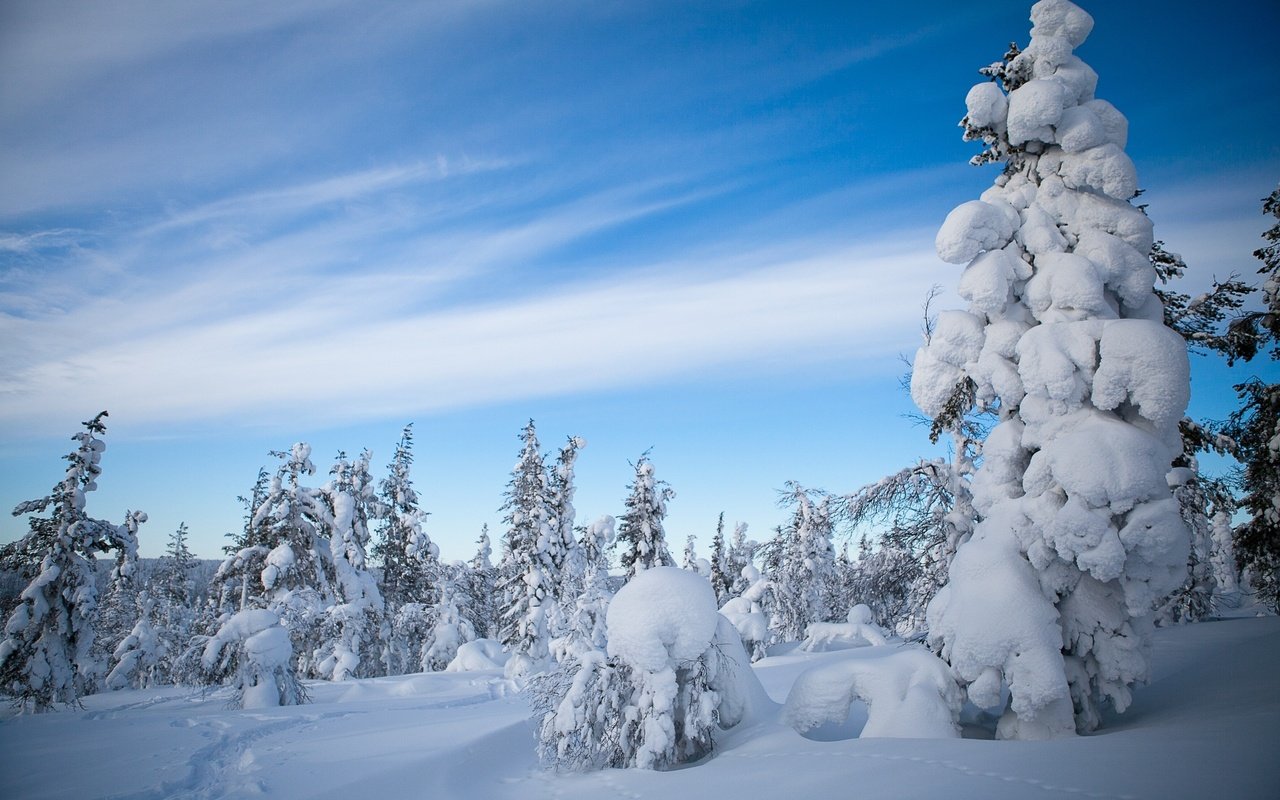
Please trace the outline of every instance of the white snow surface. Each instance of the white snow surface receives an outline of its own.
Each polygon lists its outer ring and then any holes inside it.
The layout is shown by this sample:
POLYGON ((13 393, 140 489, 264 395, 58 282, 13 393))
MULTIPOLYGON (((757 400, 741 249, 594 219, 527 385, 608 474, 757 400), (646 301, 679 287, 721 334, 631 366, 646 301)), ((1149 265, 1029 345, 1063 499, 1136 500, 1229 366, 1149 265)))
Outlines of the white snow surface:
MULTIPOLYGON (((475 800, 718 797, 748 798, 849 796, 909 798, 963 797, 1010 798, 1273 798, 1280 783, 1280 767, 1270 745, 1280 739, 1280 618, 1268 617, 1213 621, 1155 631, 1152 682, 1137 689, 1131 709, 1121 717, 1109 716, 1096 734, 1042 742, 860 738, 869 718, 864 704, 853 700, 847 720, 813 728, 804 736, 770 718, 723 733, 712 756, 692 767, 671 771, 617 770, 558 776, 539 767, 529 708, 499 671, 420 674, 342 682, 306 681, 311 704, 254 711, 229 710, 230 688, 212 692, 172 687, 108 692, 84 698, 84 709, 16 717, 4 706, 0 723, 0 797, 48 800, 55 798, 225 798, 257 795, 342 800, 354 796, 399 800, 427 797, 475 800)), ((781 702, 806 668, 844 665, 880 649, 867 647, 827 653, 792 652, 767 658, 753 667, 774 700, 781 702)))

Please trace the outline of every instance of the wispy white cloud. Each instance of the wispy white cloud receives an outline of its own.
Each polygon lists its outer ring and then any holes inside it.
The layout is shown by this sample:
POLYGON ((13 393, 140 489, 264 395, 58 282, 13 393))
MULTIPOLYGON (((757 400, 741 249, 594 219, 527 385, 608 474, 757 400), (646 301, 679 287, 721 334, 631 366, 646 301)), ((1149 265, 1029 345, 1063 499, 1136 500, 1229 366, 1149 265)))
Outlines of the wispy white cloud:
MULTIPOLYGON (((769 260, 748 271, 710 277, 683 263, 661 265, 611 280, 586 282, 529 298, 477 304, 440 312, 381 315, 379 297, 350 296, 346 284, 233 320, 208 320, 185 327, 97 344, 40 337, 38 359, 0 381, 0 423, 14 431, 62 425, 89 404, 111 408, 120 419, 147 420, 137 428, 161 429, 206 419, 327 422, 416 413, 580 391, 640 385, 728 365, 774 369, 841 360, 851 368, 861 360, 891 355, 904 347, 921 296, 934 277, 936 263, 927 251, 861 249, 830 252, 799 260, 769 260)), ((74 314, 57 327, 82 327, 74 314)))

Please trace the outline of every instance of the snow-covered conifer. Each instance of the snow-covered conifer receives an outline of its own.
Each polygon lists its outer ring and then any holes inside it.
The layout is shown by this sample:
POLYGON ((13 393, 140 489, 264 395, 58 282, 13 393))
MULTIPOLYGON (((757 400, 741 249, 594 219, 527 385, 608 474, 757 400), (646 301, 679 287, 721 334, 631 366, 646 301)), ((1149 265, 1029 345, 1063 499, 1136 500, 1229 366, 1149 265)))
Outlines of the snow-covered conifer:
MULTIPOLYGON (((1234 545, 1239 564, 1260 601, 1280 612, 1280 382, 1269 383, 1255 377, 1234 387, 1243 405, 1232 414, 1224 431, 1235 441, 1235 455, 1243 465, 1241 509, 1251 516, 1236 529, 1234 545)), ((1253 337, 1258 351, 1266 351, 1269 342, 1271 360, 1280 359, 1280 221, 1262 234, 1267 244, 1253 253, 1261 262, 1263 311, 1247 316, 1240 324, 1249 326, 1258 334, 1253 337)), ((1279 187, 1263 201, 1263 213, 1280 219, 1280 191, 1279 187)))
POLYGON ((192 573, 198 562, 188 543, 189 532, 186 523, 182 521, 171 535, 165 554, 160 558, 154 574, 155 594, 176 605, 189 607, 195 600, 195 589, 192 573))
POLYGON ((716 594, 718 604, 722 605, 730 596, 730 592, 733 580, 725 544, 724 531, 724 511, 719 514, 715 535, 712 540, 710 560, 710 578, 713 590, 716 594))
POLYGON ((566 630, 552 642, 553 656, 562 664, 570 658, 580 656, 590 650, 603 650, 607 640, 605 624, 607 608, 612 595, 609 589, 607 551, 614 534, 614 519, 606 514, 581 530, 577 548, 581 567, 576 596, 567 601, 564 609, 566 630))
POLYGON ((746 588, 739 595, 732 597, 721 606, 720 612, 737 630, 741 643, 753 663, 767 656, 767 648, 772 637, 769 610, 774 604, 772 583, 763 577, 754 565, 749 564, 742 569, 741 579, 746 588))
POLYGON ((628 578, 634 577, 636 573, 655 566, 674 566, 674 561, 667 548, 663 523, 666 513, 666 504, 676 493, 663 481, 657 480, 647 452, 634 465, 635 479, 628 487, 629 493, 617 532, 616 542, 625 547, 620 561, 627 570, 628 578))
POLYGON ((586 440, 578 436, 570 436, 559 452, 555 464, 550 468, 547 480, 548 494, 547 504, 553 521, 547 542, 540 548, 549 564, 549 574, 555 583, 557 603, 562 599, 561 587, 567 580, 565 573, 573 559, 577 544, 575 534, 575 512, 573 500, 576 489, 574 481, 574 467, 580 450, 586 446, 586 440))
POLYGON ((1213 510, 1211 521, 1211 561, 1214 577, 1214 584, 1216 592, 1215 603, 1219 608, 1238 608, 1241 603, 1241 594, 1234 547, 1231 516, 1235 508, 1234 500, 1229 494, 1224 497, 1224 502, 1213 510))
POLYGON ((140 525, 146 521, 148 515, 139 511, 127 511, 123 528, 126 534, 124 539, 128 544, 117 551, 115 560, 109 576, 106 591, 98 609, 95 645, 100 655, 114 665, 114 652, 138 620, 139 602, 137 534, 140 525))
POLYGON ((219 629, 216 635, 207 638, 203 645, 200 664, 208 683, 228 683, 235 688, 235 706, 248 709, 301 704, 307 701, 305 690, 297 678, 290 633, 276 613, 266 609, 245 609, 230 617, 219 629))
POLYGON ((547 502, 547 478, 533 420, 519 434, 523 446, 508 486, 503 507, 508 528, 505 543, 511 561, 498 589, 502 593, 501 638, 512 654, 507 663, 509 677, 524 677, 539 667, 549 655, 548 609, 554 601, 554 583, 548 573, 548 560, 539 548, 558 536, 555 517, 547 502))
POLYGON ((170 536, 166 552, 160 559, 148 587, 148 594, 154 605, 155 629, 160 641, 162 663, 159 670, 167 682, 178 683, 190 678, 178 664, 196 628, 196 593, 192 573, 197 565, 197 560, 187 544, 188 530, 185 523, 181 523, 170 536))
POLYGON ((20 554, 39 560, 25 565, 24 571, 34 576, 9 617, 0 644, 0 687, 22 708, 42 712, 51 710, 56 702, 72 703, 96 689, 104 668, 94 648, 97 597, 94 564, 96 554, 112 550, 136 554, 136 524, 145 516, 130 514, 130 522, 120 526, 88 517, 85 511, 86 494, 95 489, 105 444, 99 436, 105 433, 105 411, 84 424, 85 430, 72 437, 78 447, 64 458, 69 462, 63 479, 47 497, 21 503, 14 510, 14 516, 50 511, 48 517, 31 519, 31 533, 6 550, 6 562, 20 554))
POLYGON ((319 676, 337 681, 353 677, 368 677, 378 674, 385 664, 381 659, 382 643, 387 634, 385 605, 374 576, 366 566, 366 550, 370 536, 368 522, 382 511, 374 494, 373 480, 369 473, 370 452, 365 450, 359 458, 350 463, 341 452, 330 474, 334 477, 320 490, 328 514, 324 520, 335 577, 336 602, 325 609, 320 643, 312 657, 319 676))
POLYGON ((477 552, 458 577, 458 590, 466 596, 460 611, 472 626, 478 638, 492 638, 497 632, 498 603, 496 598, 497 572, 491 560, 492 549, 487 524, 483 524, 480 536, 477 540, 477 552))
POLYGON ((769 575, 775 593, 775 605, 771 622, 774 631, 780 641, 798 641, 802 639, 809 624, 830 620, 833 613, 831 602, 836 591, 835 554, 831 543, 832 527, 829 497, 821 496, 816 502, 810 491, 792 482, 788 484, 784 502, 795 507, 791 523, 778 541, 776 565, 769 575))
POLYGON ((477 638, 475 630, 460 609, 460 595, 452 581, 445 580, 440 583, 440 597, 433 610, 431 630, 421 652, 421 667, 423 671, 442 671, 454 659, 460 646, 477 638))
POLYGON ((698 558, 696 550, 696 538, 691 532, 686 539, 686 543, 683 555, 682 568, 694 572, 698 572, 698 558))
POLYGON ((731 625, 716 612, 714 595, 706 579, 678 568, 655 566, 637 573, 612 601, 608 615, 610 638, 607 653, 590 650, 534 683, 534 711, 541 714, 539 753, 547 763, 566 771, 622 767, 668 769, 700 758, 713 751, 715 732, 743 723, 766 699, 731 625))
POLYGON ((157 613, 158 605, 145 589, 137 595, 137 621, 129 632, 116 647, 112 654, 115 665, 106 678, 106 686, 111 689, 132 688, 146 688, 167 682, 166 666, 169 660, 169 644, 161 632, 161 621, 157 613))
POLYGON ((731 580, 729 591, 729 597, 739 597, 752 584, 744 577, 746 568, 753 565, 754 558, 759 546, 757 542, 746 538, 748 527, 747 522, 737 522, 735 527, 729 550, 726 556, 726 566, 725 571, 731 580))
POLYGON ((1046 738, 1096 727, 1103 703, 1124 711, 1135 683, 1147 678, 1149 613, 1184 578, 1189 538, 1164 476, 1181 449, 1178 427, 1190 393, 1186 344, 1165 325, 1147 254, 1153 243, 1151 220, 1129 201, 1138 190, 1135 168, 1124 152, 1128 123, 1112 105, 1093 96, 1098 75, 1072 53, 1092 30, 1092 17, 1066 0, 1043 0, 1032 8, 1031 44, 984 71, 996 81, 975 85, 966 98, 965 136, 988 145, 982 160, 1004 162, 1003 173, 981 199, 962 204, 949 214, 936 239, 943 261, 967 265, 958 286, 970 309, 944 312, 915 359, 911 387, 916 405, 937 419, 957 419, 974 405, 999 416, 983 445, 983 464, 972 480, 973 502, 981 521, 951 562, 949 581, 929 606, 930 641, 954 667, 976 706, 999 707, 1004 684, 1012 698, 997 732, 1005 738, 1046 738))
POLYGON ((379 538, 371 553, 382 563, 381 593, 391 614, 405 602, 431 603, 435 601, 435 590, 432 583, 438 570, 438 549, 422 529, 426 514, 420 507, 420 498, 412 483, 410 472, 413 461, 412 424, 405 426, 388 469, 388 475, 379 483, 380 521, 379 538))

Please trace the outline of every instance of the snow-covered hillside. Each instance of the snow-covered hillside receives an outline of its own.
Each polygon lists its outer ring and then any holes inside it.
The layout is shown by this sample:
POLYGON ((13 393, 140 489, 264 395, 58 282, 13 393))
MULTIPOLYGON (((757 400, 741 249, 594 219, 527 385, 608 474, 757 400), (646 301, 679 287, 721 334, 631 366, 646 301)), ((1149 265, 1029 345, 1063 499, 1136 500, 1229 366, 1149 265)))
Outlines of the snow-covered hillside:
MULTIPOLYGON (((1280 617, 1216 620, 1159 630, 1156 635, 1153 680, 1137 691, 1132 708, 1093 735, 1045 742, 958 740, 858 739, 867 711, 856 703, 846 724, 821 727, 804 737, 771 719, 720 736, 714 755, 693 766, 668 772, 610 770, 582 775, 554 775, 539 767, 527 701, 497 672, 421 674, 333 683, 307 682, 312 703, 263 711, 229 710, 227 688, 209 694, 178 688, 109 692, 84 698, 84 711, 6 717, 0 724, 0 798, 135 798, 268 796, 310 798, 468 798, 749 797, 1268 798, 1280 795, 1280 763, 1273 757, 1280 733, 1280 617)), ((871 647, 820 653, 787 652, 756 663, 755 670, 774 701, 782 702, 799 674, 811 665, 867 657, 871 647)))

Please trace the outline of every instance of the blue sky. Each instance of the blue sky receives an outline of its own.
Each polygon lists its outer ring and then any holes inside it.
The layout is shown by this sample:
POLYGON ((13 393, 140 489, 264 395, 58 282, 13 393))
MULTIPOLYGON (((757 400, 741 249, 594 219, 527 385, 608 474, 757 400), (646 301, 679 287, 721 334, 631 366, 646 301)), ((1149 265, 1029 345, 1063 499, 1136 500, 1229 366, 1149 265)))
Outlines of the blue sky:
MULTIPOLYGON (((933 235, 949 208, 982 192, 995 175, 965 164, 974 151, 955 126, 977 69, 1027 37, 1029 4, 728 2, 175 3, 139 0, 122 4, 6 2, 0 11, 0 506, 43 495, 58 479, 77 424, 105 407, 111 413, 103 476, 89 513, 116 520, 129 507, 148 511, 142 552, 154 556, 183 519, 201 556, 215 556, 267 451, 309 440, 322 473, 337 450, 371 448, 380 473, 405 422, 416 423, 416 482, 446 558, 467 558, 482 523, 501 533, 499 507, 524 422, 532 416, 548 449, 573 433, 589 440, 578 464, 580 518, 620 513, 632 461, 650 446, 657 473, 676 489, 667 525, 676 552, 689 532, 708 542, 720 510, 762 538, 786 517, 773 503, 785 480, 846 492, 931 451, 898 382, 919 339, 920 304, 932 284, 953 287, 959 273, 933 255, 933 235)), ((1130 2, 1086 5, 1098 24, 1079 54, 1100 73, 1099 92, 1131 119, 1130 144, 1159 238, 1188 259, 1190 289, 1232 272, 1252 273, 1263 220, 1259 203, 1280 177, 1275 3, 1130 2)), ((1193 413, 1224 417, 1237 372, 1195 358, 1193 413)), ((21 535, 26 520, 4 517, 0 541, 21 535)))

